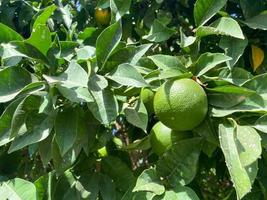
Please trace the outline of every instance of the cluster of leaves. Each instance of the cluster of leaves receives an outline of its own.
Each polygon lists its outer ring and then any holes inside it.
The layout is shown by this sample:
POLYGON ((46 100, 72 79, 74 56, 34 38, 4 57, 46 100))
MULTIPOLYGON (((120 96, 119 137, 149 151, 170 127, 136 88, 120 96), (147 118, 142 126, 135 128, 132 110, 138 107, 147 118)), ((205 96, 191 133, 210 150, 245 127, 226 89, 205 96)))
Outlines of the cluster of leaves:
POLYGON ((180 0, 156 1, 142 0, 56 1, 3 0, 0 4, 0 115, 0 195, 2 199, 101 199, 105 200, 122 199, 194 199, 253 199, 258 200, 267 199, 267 159, 266 155, 267 141, 267 87, 267 59, 254 69, 250 48, 252 44, 266 50, 267 6, 265 0, 259 0, 252 3, 248 0, 180 0), (155 91, 167 79, 192 78, 203 86, 208 96, 209 112, 203 123, 192 131, 192 138, 183 140, 173 145, 163 156, 157 157, 151 150, 149 139, 149 131, 157 120, 153 113, 148 113, 146 107, 139 96, 141 88, 147 87, 155 91), (111 9, 111 21, 108 27, 98 26, 94 16, 94 8, 98 7, 111 9), (108 156, 100 155, 99 150, 105 146, 108 156))

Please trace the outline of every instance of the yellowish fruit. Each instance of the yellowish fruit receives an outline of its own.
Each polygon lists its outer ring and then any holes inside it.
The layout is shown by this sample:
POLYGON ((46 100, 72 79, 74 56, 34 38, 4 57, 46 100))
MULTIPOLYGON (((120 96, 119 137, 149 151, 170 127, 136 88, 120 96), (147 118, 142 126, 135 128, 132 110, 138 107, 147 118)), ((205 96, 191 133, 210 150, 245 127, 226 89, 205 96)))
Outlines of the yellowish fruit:
POLYGON ((97 8, 95 10, 95 18, 97 23, 103 26, 105 26, 109 25, 111 18, 110 10, 109 9, 105 9, 97 8))
POLYGON ((142 88, 141 92, 140 93, 140 97, 146 108, 148 113, 150 113, 148 114, 154 113, 153 104, 154 96, 155 94, 151 89, 147 88, 142 88))
POLYGON ((251 45, 252 53, 252 58, 251 56, 253 70, 256 71, 257 69, 262 63, 264 59, 264 51, 260 48, 254 45, 251 45))
POLYGON ((197 83, 191 79, 181 79, 177 80, 170 80, 161 85, 155 95, 154 100, 154 110, 160 121, 165 125, 172 129, 177 130, 183 131, 187 130, 191 130, 200 124, 204 119, 207 113, 208 108, 207 97, 205 92, 203 88, 197 83))
POLYGON ((191 133, 182 131, 176 131, 169 128, 160 122, 159 122, 155 124, 151 130, 150 135, 150 139, 152 150, 155 153, 159 156, 160 156, 172 145, 181 140, 189 137, 191 133))

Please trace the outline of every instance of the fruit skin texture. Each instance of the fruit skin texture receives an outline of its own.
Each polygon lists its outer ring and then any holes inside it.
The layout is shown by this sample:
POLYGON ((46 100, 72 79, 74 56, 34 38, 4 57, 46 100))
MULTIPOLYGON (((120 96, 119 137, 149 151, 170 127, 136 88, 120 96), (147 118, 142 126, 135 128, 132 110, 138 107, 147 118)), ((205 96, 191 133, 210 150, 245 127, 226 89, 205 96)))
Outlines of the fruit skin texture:
POLYGON ((150 89, 148 88, 142 88, 140 95, 140 97, 146 108, 148 113, 150 113, 148 114, 154 113, 153 102, 155 93, 150 89))
POLYGON ((191 130, 200 124, 204 119, 207 113, 208 108, 207 97, 205 92, 203 88, 197 83, 191 79, 180 79, 178 80, 170 80, 161 85, 155 95, 154 100, 154 107, 155 113, 163 124, 174 130, 181 130, 179 131, 191 130))
POLYGON ((97 23, 103 26, 105 26, 109 25, 111 18, 110 10, 108 9, 95 8, 95 18, 97 23))
POLYGON ((151 130, 150 135, 150 140, 153 152, 160 156, 173 144, 179 141, 180 140, 187 138, 191 135, 190 134, 189 132, 180 131, 176 131, 169 128, 162 123, 161 122, 157 122, 153 127, 151 130))

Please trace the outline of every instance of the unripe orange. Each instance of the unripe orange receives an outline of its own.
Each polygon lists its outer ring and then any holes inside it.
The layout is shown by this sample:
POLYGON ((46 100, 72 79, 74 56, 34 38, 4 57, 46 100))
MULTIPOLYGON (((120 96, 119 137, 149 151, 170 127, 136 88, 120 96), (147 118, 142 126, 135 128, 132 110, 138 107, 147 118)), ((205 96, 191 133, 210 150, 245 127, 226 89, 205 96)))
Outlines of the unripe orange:
POLYGON ((100 25, 105 26, 109 25, 111 18, 110 10, 109 9, 95 8, 95 18, 96 22, 100 25))

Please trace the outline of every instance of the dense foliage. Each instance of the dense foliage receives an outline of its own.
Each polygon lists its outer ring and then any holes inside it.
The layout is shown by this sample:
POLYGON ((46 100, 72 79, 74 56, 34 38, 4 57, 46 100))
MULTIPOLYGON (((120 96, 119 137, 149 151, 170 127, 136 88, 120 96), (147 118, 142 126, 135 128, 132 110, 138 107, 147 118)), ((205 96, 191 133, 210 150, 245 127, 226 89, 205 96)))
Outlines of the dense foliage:
POLYGON ((267 2, 263 0, 119 0, 1 0, 0 5, 0 55, 1 59, 0 72, 0 199, 45 200, 71 199, 136 200, 180 199, 229 200, 241 199, 254 200, 267 200, 267 114, 267 60, 264 56, 267 42, 267 2), (153 101, 140 97, 140 92, 146 88, 148 98, 153 98, 153 94, 166 80, 191 78, 203 87, 208 97, 208 113, 204 121, 188 133, 188 137, 173 143, 163 155, 158 156, 151 148, 150 129, 159 121, 153 112, 153 101))

